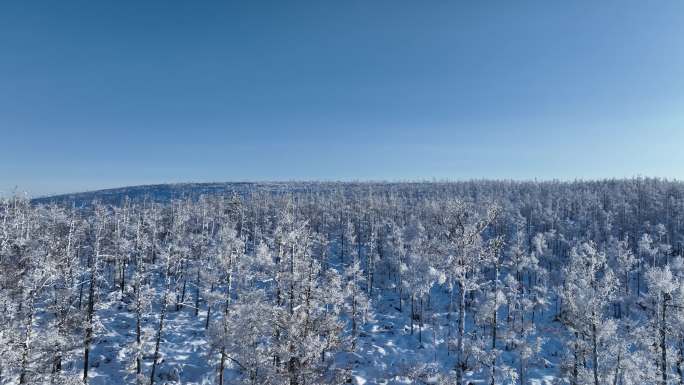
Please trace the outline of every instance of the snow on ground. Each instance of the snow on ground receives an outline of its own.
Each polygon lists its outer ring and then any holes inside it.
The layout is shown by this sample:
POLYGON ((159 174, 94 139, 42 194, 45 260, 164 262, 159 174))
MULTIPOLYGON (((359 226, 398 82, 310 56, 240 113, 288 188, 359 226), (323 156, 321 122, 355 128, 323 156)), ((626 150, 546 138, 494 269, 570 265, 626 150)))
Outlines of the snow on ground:
MULTIPOLYGON (((205 317, 203 313, 196 317, 193 309, 186 308, 176 311, 174 306, 169 306, 161 341, 159 364, 157 372, 162 380, 159 384, 215 384, 215 370, 208 365, 209 357, 208 344, 204 333, 205 317)), ((125 366, 130 364, 132 357, 126 354, 130 351, 120 347, 129 344, 135 340, 135 319, 133 313, 127 311, 124 303, 120 302, 118 304, 97 312, 102 326, 101 333, 97 335, 90 358, 92 365, 89 376, 92 385, 109 385, 135 381, 131 371, 125 366)), ((149 373, 152 362, 152 347, 149 354, 145 358, 143 373, 149 373)), ((158 319, 149 319, 146 327, 154 329, 158 323, 158 319)))
MULTIPOLYGON (((409 318, 411 301, 404 301, 402 312, 398 310, 398 294, 392 289, 374 290, 372 313, 360 332, 356 351, 338 355, 338 365, 350 369, 354 385, 391 385, 412 384, 418 381, 439 383, 435 376, 437 372, 448 374, 455 364, 455 354, 447 350, 449 331, 447 316, 448 296, 442 289, 435 288, 432 293, 432 302, 425 307, 425 321, 422 331, 422 345, 419 339, 421 334, 417 320, 411 335, 409 318)), ((205 332, 206 310, 202 309, 196 317, 193 308, 185 307, 178 311, 171 305, 168 312, 161 341, 157 385, 171 384, 204 385, 216 383, 216 358, 211 355, 205 332)), ((120 348, 135 340, 135 317, 127 308, 126 303, 119 298, 111 301, 115 305, 97 310, 101 326, 97 332, 90 358, 91 366, 89 378, 92 385, 104 385, 134 383, 133 373, 125 367, 131 363, 130 350, 120 348)), ((530 385, 551 385, 557 368, 553 364, 561 347, 549 337, 543 352, 544 359, 548 360, 549 368, 532 370, 528 373, 530 385)), ((557 332, 558 325, 547 319, 539 327, 550 336, 557 332)), ((483 383, 486 373, 482 372, 466 373, 466 378, 474 384, 483 383)), ((143 374, 149 375, 151 365, 153 346, 148 346, 143 374)), ((66 369, 77 375, 82 369, 82 360, 66 369)), ((151 318, 146 321, 147 328, 154 329, 159 319, 151 318)), ((236 373, 226 370, 227 383, 236 373)), ((514 358, 505 352, 506 359, 514 362, 514 358)))

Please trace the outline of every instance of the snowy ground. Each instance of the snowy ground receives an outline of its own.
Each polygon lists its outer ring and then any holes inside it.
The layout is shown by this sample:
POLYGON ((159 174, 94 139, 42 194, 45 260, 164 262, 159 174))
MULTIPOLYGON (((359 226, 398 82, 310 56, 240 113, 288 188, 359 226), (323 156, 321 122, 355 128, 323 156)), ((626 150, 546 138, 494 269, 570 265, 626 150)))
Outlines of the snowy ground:
MULTIPOLYGON (((398 294, 392 289, 376 290, 373 299, 373 314, 360 332, 357 346, 354 352, 339 354, 337 365, 351 370, 352 382, 358 385, 385 385, 436 382, 435 372, 449 374, 455 363, 454 353, 447 350, 449 331, 447 315, 448 295, 441 289, 435 288, 432 294, 432 302, 425 312, 425 321, 422 331, 422 345, 419 341, 419 324, 415 322, 412 336, 409 321, 411 301, 404 301, 402 312, 398 310, 398 294)), ((205 334, 206 309, 202 309, 197 317, 193 308, 185 307, 177 312, 175 306, 170 306, 161 341, 161 355, 156 384, 192 384, 203 385, 216 383, 216 356, 211 354, 205 334)), ((112 307, 98 309, 98 315, 102 326, 98 331, 91 355, 90 383, 94 385, 133 383, 135 378, 126 367, 131 361, 129 350, 120 348, 134 341, 135 319, 122 300, 114 298, 112 307)), ((546 361, 548 368, 532 370, 528 373, 528 383, 535 385, 552 384, 556 370, 557 353, 561 347, 554 343, 553 336, 559 326, 546 318, 539 326, 549 336, 541 359, 546 361)), ((486 373, 482 371, 466 373, 466 378, 474 384, 485 383, 486 373)), ((66 370, 76 374, 80 372, 82 364, 78 360, 66 370)), ((144 372, 148 376, 152 360, 151 353, 146 358, 144 372)), ((236 373, 234 368, 226 371, 227 384, 236 373)), ((158 320, 149 318, 147 326, 154 329, 158 320)), ((515 358, 505 355, 513 363, 515 358)))
MULTIPOLYGON (((215 369, 206 364, 210 359, 207 341, 204 334, 205 314, 200 313, 199 317, 195 317, 194 310, 185 308, 175 312, 175 307, 170 307, 165 323, 161 341, 159 365, 157 371, 161 379, 160 384, 215 384, 215 369)), ((131 361, 131 357, 127 355, 127 350, 119 348, 135 340, 135 317, 122 304, 100 311, 99 314, 103 329, 93 346, 90 359, 92 363, 90 383, 94 385, 109 385, 135 381, 130 371, 126 367, 131 361)), ((153 354, 146 357, 143 373, 149 373, 153 354)), ((158 321, 154 319, 147 325, 153 328, 158 321)))
MULTIPOLYGON (((398 295, 392 290, 386 290, 374 298, 374 319, 364 327, 365 333, 361 336, 356 354, 357 360, 352 371, 357 385, 391 384, 410 384, 418 382, 435 380, 432 374, 436 370, 446 374, 454 367, 456 361, 453 351, 448 351, 449 329, 446 310, 448 306, 448 295, 440 289, 434 289, 433 294, 433 301, 424 314, 425 322, 422 331, 422 345, 419 339, 418 321, 414 325, 413 336, 410 327, 410 302, 404 302, 402 312, 398 310, 398 295)), ((548 370, 534 370, 529 373, 529 384, 551 384, 554 378, 555 366, 550 363, 548 370)), ((465 377, 472 383, 484 383, 483 378, 486 374, 482 372, 468 372, 465 377)), ((559 347, 550 342, 543 353, 550 355, 559 347)), ((551 332, 554 326, 550 323, 546 328, 551 332)))

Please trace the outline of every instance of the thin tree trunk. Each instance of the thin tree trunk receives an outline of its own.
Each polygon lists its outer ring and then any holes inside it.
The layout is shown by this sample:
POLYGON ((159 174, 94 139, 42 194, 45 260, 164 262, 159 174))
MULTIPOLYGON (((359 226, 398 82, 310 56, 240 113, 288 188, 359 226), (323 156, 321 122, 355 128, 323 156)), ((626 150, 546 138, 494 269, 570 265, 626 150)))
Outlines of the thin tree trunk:
POLYGON ((464 359, 464 344, 465 322, 466 311, 465 306, 466 295, 463 283, 460 281, 458 282, 459 288, 459 315, 458 324, 457 347, 457 356, 456 379, 458 385, 463 385, 463 372, 466 366, 464 359))
POLYGON ((199 313, 200 297, 200 270, 198 265, 197 270, 196 284, 195 297, 195 307, 194 314, 195 312, 195 317, 197 317, 199 313))
POLYGON ((666 313, 667 299, 665 294, 663 294, 662 309, 662 314, 660 332, 660 339, 661 361, 662 384, 667 385, 667 357, 666 334, 666 313))
POLYGON ((592 369, 593 373, 594 385, 599 385, 598 370, 598 354, 597 339, 597 335, 596 324, 592 322, 592 364, 593 368, 592 369))
MULTIPOLYGON (((211 311, 211 304, 208 300, 207 302, 207 310, 206 315, 205 330, 209 328, 211 311)), ((213 292, 214 286, 213 282, 210 289, 210 293, 213 292)))
POLYGON ((167 306, 168 296, 170 288, 170 276, 169 278, 170 270, 170 264, 169 257, 167 254, 166 272, 164 293, 162 299, 160 311, 160 317, 159 324, 155 341, 155 348, 153 356, 153 361, 150 376, 150 385, 154 384, 157 362, 159 355, 160 343, 163 330, 164 322, 167 310, 167 306))
POLYGON ((33 294, 32 292, 29 301, 28 312, 26 321, 24 341, 22 345, 22 354, 20 375, 19 380, 19 384, 26 384, 27 382, 28 367, 30 356, 31 339, 33 323, 34 303, 33 294))
POLYGON ((684 385, 684 369, 682 368, 682 364, 684 364, 684 341, 680 341, 680 346, 678 350, 678 355, 676 369, 679 376, 679 381, 680 385, 684 385))
POLYGON ((420 304, 419 333, 419 345, 421 348, 423 347, 422 340, 423 317, 423 297, 421 294, 420 300, 420 304))
POLYGON ((572 375, 572 385, 578 385, 579 366, 578 347, 578 343, 577 339, 580 337, 575 332, 575 340, 573 352, 574 359, 572 375))
POLYGON ((411 303, 410 322, 410 330, 411 330, 410 334, 413 335, 414 331, 414 313, 415 315, 414 306, 415 298, 414 300, 414 295, 412 292, 411 297, 411 303))
MULTIPOLYGON (((231 299, 231 274, 230 269, 232 267, 228 266, 229 271, 227 275, 226 283, 227 287, 225 305, 223 320, 223 330, 224 334, 223 337, 225 340, 227 333, 228 329, 227 324, 227 319, 229 312, 229 307, 231 299)), ((219 375, 218 385, 223 385, 224 372, 226 355, 226 350, 224 344, 223 340, 220 352, 219 375)))
POLYGON ((126 265, 126 261, 124 258, 122 261, 121 273, 120 288, 122 297, 122 299, 124 294, 125 288, 125 281, 126 265))
POLYGON ((93 266, 91 270, 91 275, 89 287, 89 293, 87 313, 87 321, 85 330, 84 345, 84 354, 83 377, 83 382, 88 383, 89 356, 93 333, 94 301, 95 303, 96 268, 96 262, 93 262, 93 266))
POLYGON ((225 357, 225 348, 221 347, 220 355, 219 372, 218 385, 223 385, 224 377, 225 357))

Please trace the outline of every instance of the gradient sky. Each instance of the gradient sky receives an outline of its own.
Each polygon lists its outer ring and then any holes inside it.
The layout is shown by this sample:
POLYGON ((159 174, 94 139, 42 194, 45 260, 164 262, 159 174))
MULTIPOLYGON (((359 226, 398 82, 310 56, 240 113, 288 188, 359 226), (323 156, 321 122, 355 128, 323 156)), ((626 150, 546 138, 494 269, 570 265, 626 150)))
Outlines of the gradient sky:
POLYGON ((168 1, 125 0, 109 1, 5 1, 0 4, 0 194, 16 187, 36 195, 139 184, 190 181, 338 179, 468 179, 472 178, 559 179, 648 176, 684 179, 684 1, 369 1, 168 1))

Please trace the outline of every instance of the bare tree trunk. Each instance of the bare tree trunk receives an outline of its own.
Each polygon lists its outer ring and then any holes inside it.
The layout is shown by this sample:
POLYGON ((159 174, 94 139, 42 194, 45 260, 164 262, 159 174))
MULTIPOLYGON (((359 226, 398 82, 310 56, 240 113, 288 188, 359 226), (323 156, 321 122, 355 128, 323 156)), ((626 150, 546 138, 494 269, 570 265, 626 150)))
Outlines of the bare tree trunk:
POLYGON ((218 372, 219 372, 218 385, 223 385, 224 377, 225 357, 225 348, 221 346, 220 356, 220 360, 218 372))
POLYGON ((597 339, 597 335, 596 324, 592 322, 592 364, 593 368, 592 369, 593 373, 594 385, 599 385, 598 368, 598 354, 597 339))
MULTIPOLYGON (((224 333, 223 338, 225 339, 228 330, 227 319, 229 312, 229 307, 231 299, 231 271, 230 273, 231 266, 228 267, 229 270, 226 281, 227 287, 223 323, 223 331, 224 333)), ((220 351, 219 377, 218 385, 223 385, 224 371, 225 366, 226 354, 225 341, 222 341, 222 345, 220 351)))
POLYGON ((578 347, 578 343, 577 339, 580 337, 575 332, 575 340, 573 352, 574 360, 573 364, 572 377, 572 385, 578 385, 579 366, 578 347))
MULTIPOLYGON (((138 311, 136 315, 136 342, 138 346, 139 350, 141 346, 141 318, 140 311, 138 311)), ((139 353, 136 357, 136 373, 137 375, 141 374, 142 368, 142 359, 139 353)))
POLYGON ((663 292, 662 310, 660 332, 660 339, 661 361, 662 384, 667 385, 667 356, 666 333, 666 316, 667 296, 663 292))
POLYGON ((420 304, 419 333, 419 345, 421 348, 423 347, 422 340, 423 317, 423 298, 421 294, 420 300, 420 304))
POLYGON ((464 349, 465 320, 465 303, 466 297, 465 288, 462 282, 458 281, 459 289, 459 317, 458 324, 457 347, 457 355, 456 380, 458 385, 462 385, 463 381, 463 372, 466 368, 464 349))
POLYGON ((676 369, 679 376, 679 381, 680 385, 684 385, 684 369, 682 366, 684 363, 684 341, 680 339, 679 344, 678 355, 676 365, 676 369))
POLYGON ((195 293, 195 308, 194 313, 195 311, 195 317, 197 317, 199 313, 200 297, 200 275, 199 262, 198 262, 195 293))
POLYGON ((125 288, 125 283, 126 265, 126 261, 125 257, 122 261, 121 271, 120 284, 120 288, 122 297, 122 299, 124 294, 125 288))
POLYGON ((415 298, 414 300, 414 295, 412 292, 411 297, 411 304, 410 321, 411 335, 413 335, 414 331, 414 313, 415 315, 414 306, 415 298))
POLYGON ((186 292, 187 280, 184 275, 183 283, 181 291, 180 300, 176 305, 176 310, 178 311, 182 309, 185 300, 186 292))
POLYGON ((496 348, 497 330, 497 318, 496 303, 495 305, 495 309, 493 313, 492 330, 492 357, 491 366, 490 381, 490 385, 495 385, 496 365, 496 357, 494 353, 496 348))
POLYGON ((155 374, 159 355, 160 343, 163 330, 164 322, 167 310, 168 295, 170 288, 170 263, 169 258, 171 257, 167 255, 167 259, 165 277, 165 286, 164 293, 162 299, 160 311, 160 318, 155 341, 155 348, 153 356, 153 360, 150 377, 150 385, 154 385, 155 374))
POLYGON ((84 354, 83 377, 83 382, 88 383, 89 356, 93 335, 93 328, 94 308, 95 298, 96 272, 96 263, 94 260, 91 267, 88 302, 87 313, 87 318, 84 341, 84 354))
MULTIPOLYGON (((352 351, 354 351, 356 347, 357 337, 357 324, 356 319, 357 315, 356 298, 356 289, 355 285, 352 289, 352 345, 352 351)), ((356 285, 356 278, 354 278, 354 283, 352 284, 356 285)))
MULTIPOLYGON (((497 358, 495 353, 496 347, 497 334, 498 320, 498 293, 499 289, 498 285, 499 281, 499 263, 497 259, 494 265, 495 270, 494 281, 494 307, 492 317, 492 346, 491 344, 492 354, 491 368, 490 379, 490 385, 495 385, 496 368, 496 364, 497 358)), ((495 255, 498 259, 498 249, 495 255)))
POLYGON ((28 367, 30 356, 30 350, 32 339, 31 339, 33 323, 34 311, 34 304, 33 293, 31 293, 29 300, 27 317, 26 321, 25 330, 24 342, 22 344, 22 354, 20 375, 19 380, 19 384, 26 384, 27 382, 28 367))
POLYGON ((289 384, 292 385, 298 385, 299 383, 299 362, 297 358, 298 357, 293 357, 289 360, 288 365, 289 384))
POLYGON ((403 298, 403 290, 402 285, 401 278, 399 278, 399 308, 399 312, 402 312, 403 298))
MULTIPOLYGON (((142 359, 140 351, 141 349, 141 338, 142 308, 142 298, 140 277, 140 269, 136 276, 136 282, 135 286, 136 294, 136 342, 137 346, 136 357, 136 374, 140 376, 142 369, 142 359)), ((136 268, 141 269, 141 265, 136 268)))
MULTIPOLYGON (((205 329, 209 329, 211 310, 211 304, 208 300, 207 303, 207 309, 206 316, 205 329)), ((210 289, 210 293, 213 292, 214 287, 213 282, 210 289)))

